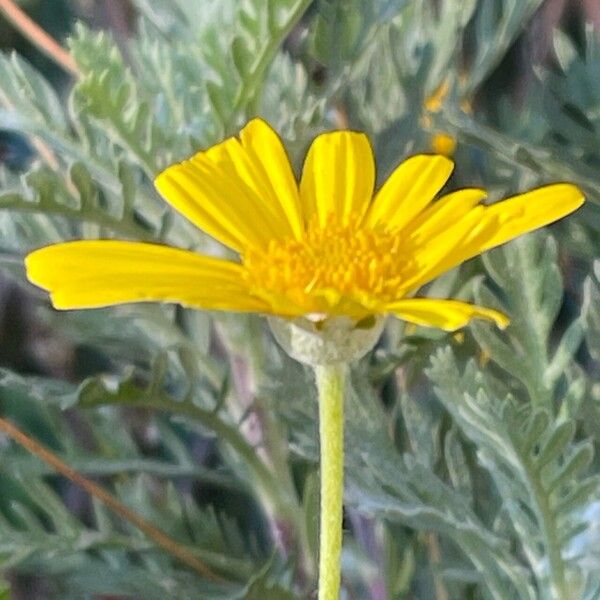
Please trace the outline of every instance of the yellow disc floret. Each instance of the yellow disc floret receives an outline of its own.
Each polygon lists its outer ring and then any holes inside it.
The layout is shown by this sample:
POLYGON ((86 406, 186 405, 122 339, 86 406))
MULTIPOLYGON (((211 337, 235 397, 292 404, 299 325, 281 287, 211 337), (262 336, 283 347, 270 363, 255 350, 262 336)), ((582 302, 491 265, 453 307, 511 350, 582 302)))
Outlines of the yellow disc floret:
POLYGON ((369 304, 373 309, 377 304, 396 299, 407 265, 407 253, 402 237, 392 232, 361 226, 355 220, 343 225, 334 215, 329 215, 323 227, 313 220, 301 239, 289 238, 272 240, 266 251, 249 250, 242 256, 248 282, 257 296, 278 294, 282 301, 294 306, 302 305, 309 298, 314 313, 315 300, 323 314, 347 314, 355 302, 356 317, 361 315, 369 304))

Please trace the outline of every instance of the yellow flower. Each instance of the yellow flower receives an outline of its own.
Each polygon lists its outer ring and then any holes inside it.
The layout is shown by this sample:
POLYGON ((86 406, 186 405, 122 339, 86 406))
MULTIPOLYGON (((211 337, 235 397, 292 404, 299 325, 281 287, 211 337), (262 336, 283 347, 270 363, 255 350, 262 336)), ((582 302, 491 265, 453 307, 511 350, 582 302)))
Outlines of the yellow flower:
POLYGON ((56 309, 90 308, 129 302, 150 301, 175 302, 195 308, 264 313, 289 318, 305 316, 313 320, 342 315, 357 320, 373 315, 391 314, 412 323, 454 330, 479 316, 506 327, 508 319, 499 312, 454 300, 411 297, 423 285, 475 255, 558 219, 579 207, 584 199, 579 189, 567 183, 547 186, 487 207, 479 203, 487 196, 482 189, 463 189, 433 200, 450 176, 454 164, 444 156, 416 155, 403 162, 375 194, 375 161, 368 138, 362 133, 339 131, 319 135, 309 148, 299 186, 281 141, 268 124, 258 118, 248 123, 237 138, 231 138, 179 164, 171 166, 156 178, 156 187, 166 200, 192 223, 239 254, 239 260, 225 260, 163 245, 113 240, 68 242, 39 249, 25 258, 29 280, 49 291, 56 309))

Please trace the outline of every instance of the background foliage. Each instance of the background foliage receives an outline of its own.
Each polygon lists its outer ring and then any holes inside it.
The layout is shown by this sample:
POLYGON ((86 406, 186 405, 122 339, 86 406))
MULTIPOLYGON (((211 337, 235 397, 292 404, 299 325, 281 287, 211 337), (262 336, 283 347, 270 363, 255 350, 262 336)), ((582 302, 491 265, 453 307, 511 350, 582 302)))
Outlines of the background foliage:
POLYGON ((29 249, 60 240, 86 238, 138 239, 215 252, 223 251, 166 207, 152 187, 153 176, 165 166, 238 130, 252 115, 263 115, 283 134, 296 167, 315 133, 345 126, 368 132, 376 149, 380 181, 405 155, 439 148, 440 133, 455 139, 457 168, 449 186, 484 185, 492 200, 546 182, 565 180, 581 185, 590 200, 581 211, 551 228, 499 248, 438 280, 426 292, 434 296, 452 295, 502 309, 513 317, 506 333, 479 322, 455 336, 391 321, 376 351, 356 365, 348 401, 344 581, 348 599, 594 600, 600 597, 600 466, 594 452, 600 440, 600 194, 600 40, 594 3, 575 2, 560 23, 555 17, 570 4, 537 0, 216 0, 210 3, 181 0, 135 0, 125 34, 73 23, 67 42, 80 74, 73 82, 32 57, 41 71, 17 52, 0 56, 0 119, 3 164, 0 173, 0 264, 6 276, 0 296, 5 316, 0 377, 0 410, 83 474, 97 479, 137 512, 166 531, 220 576, 216 581, 201 578, 15 444, 3 439, 0 451, 0 553, 5 580, 0 598, 180 598, 293 600, 314 594, 318 484, 315 392, 310 374, 279 351, 260 317, 199 313, 171 306, 141 305, 54 314, 43 295, 25 285, 21 258, 29 249))

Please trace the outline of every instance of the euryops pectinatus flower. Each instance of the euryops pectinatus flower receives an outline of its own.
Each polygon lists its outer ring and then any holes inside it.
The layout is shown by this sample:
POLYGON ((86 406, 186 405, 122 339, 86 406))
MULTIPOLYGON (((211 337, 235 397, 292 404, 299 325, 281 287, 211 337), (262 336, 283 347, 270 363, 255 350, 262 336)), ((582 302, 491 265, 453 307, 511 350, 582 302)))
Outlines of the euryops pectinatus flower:
POLYGON ((564 216, 583 204, 583 195, 575 186, 563 183, 547 186, 486 207, 480 203, 487 194, 481 189, 461 189, 434 200, 452 172, 453 164, 446 156, 416 155, 401 163, 376 193, 373 151, 365 134, 349 131, 337 131, 317 136, 308 152, 298 186, 280 138, 264 120, 254 119, 238 135, 167 169, 156 178, 156 188, 172 206, 202 230, 240 254, 237 262, 156 244, 112 240, 67 242, 38 249, 25 258, 29 280, 49 291, 56 309, 90 308, 137 301, 167 301, 204 309, 257 312, 285 317, 306 316, 313 320, 344 315, 357 321, 367 316, 391 314, 410 322, 454 331, 478 316, 505 327, 509 320, 497 311, 454 300, 411 297, 421 286, 471 257, 564 216))
POLYGON ((319 571, 319 600, 339 600, 343 505, 343 402, 348 363, 368 351, 375 343, 383 325, 382 315, 392 314, 414 323, 454 330, 479 317, 505 327, 509 319, 497 311, 454 300, 412 297, 421 286, 471 257, 568 214, 583 203, 582 193, 569 184, 550 185, 489 206, 480 205, 486 193, 479 189, 463 189, 434 200, 450 176, 454 163, 440 155, 416 155, 403 162, 376 193, 374 156, 366 135, 342 130, 318 136, 308 151, 299 187, 280 139, 264 120, 252 120, 239 135, 164 171, 155 181, 159 191, 171 205, 207 233, 239 253, 237 262, 154 244, 119 241, 77 241, 41 248, 26 258, 29 279, 49 291, 55 308, 88 308, 135 301, 168 301, 205 309, 259 312, 284 318, 271 320, 273 332, 290 355, 314 367, 318 391, 321 481, 319 571))

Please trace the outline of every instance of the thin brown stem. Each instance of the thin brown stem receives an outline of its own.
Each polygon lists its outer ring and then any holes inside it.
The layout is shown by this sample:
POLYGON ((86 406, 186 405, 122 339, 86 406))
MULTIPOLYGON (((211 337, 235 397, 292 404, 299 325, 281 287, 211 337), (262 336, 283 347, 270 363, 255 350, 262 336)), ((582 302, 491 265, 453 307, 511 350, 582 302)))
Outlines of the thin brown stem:
POLYGON ((126 506, 100 486, 81 475, 52 452, 27 435, 7 420, 0 418, 0 429, 19 444, 62 475, 97 499, 124 519, 137 527, 149 538, 162 548, 196 571, 202 576, 214 581, 222 579, 191 552, 126 506))
POLYGON ((70 74, 77 77, 79 73, 77 66, 72 56, 18 6, 15 4, 14 0, 0 0, 0 10, 13 25, 18 30, 40 50, 70 74))

